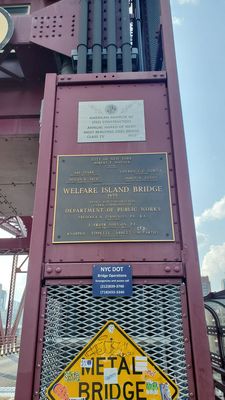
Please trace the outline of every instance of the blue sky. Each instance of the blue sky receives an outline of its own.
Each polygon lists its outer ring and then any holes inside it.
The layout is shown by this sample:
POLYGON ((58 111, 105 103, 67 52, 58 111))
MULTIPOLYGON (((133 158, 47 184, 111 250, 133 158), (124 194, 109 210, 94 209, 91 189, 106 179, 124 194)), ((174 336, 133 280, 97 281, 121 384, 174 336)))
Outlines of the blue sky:
POLYGON ((212 290, 221 290, 221 279, 225 277, 225 153, 225 79, 224 75, 225 69, 225 0, 171 0, 171 5, 180 88, 187 149, 194 211, 198 241, 200 263, 203 275, 209 275, 211 282, 212 290))

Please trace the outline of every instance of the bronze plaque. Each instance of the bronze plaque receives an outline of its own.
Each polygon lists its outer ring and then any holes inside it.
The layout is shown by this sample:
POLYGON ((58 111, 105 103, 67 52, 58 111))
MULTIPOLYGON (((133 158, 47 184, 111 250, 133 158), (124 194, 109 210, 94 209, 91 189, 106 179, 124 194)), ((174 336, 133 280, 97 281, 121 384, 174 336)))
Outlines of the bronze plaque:
POLYGON ((167 153, 146 153, 144 154, 120 154, 64 156, 58 156, 57 171, 57 181, 55 202, 53 236, 53 243, 118 242, 142 242, 173 241, 174 237, 167 160, 167 153))

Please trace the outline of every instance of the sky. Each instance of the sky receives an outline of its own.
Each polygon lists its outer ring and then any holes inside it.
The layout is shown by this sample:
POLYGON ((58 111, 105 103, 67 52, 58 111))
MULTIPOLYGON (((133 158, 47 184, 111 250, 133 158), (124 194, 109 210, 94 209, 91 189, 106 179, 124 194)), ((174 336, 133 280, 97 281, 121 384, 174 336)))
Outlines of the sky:
POLYGON ((171 0, 174 34, 183 116, 187 149, 192 196, 198 242, 199 256, 202 275, 209 275, 212 291, 221 290, 221 281, 225 276, 225 144, 225 79, 224 75, 225 69, 225 0, 171 0))
MULTIPOLYGON (((212 291, 221 290, 221 281, 225 276, 225 159, 224 155, 225 145, 225 0, 171 0, 171 5, 180 89, 189 167, 194 212, 197 234, 200 264, 202 275, 209 275, 212 291)), ((0 258, 0 263, 5 272, 1 276, 0 281, 5 289, 9 290, 9 279, 11 267, 11 258, 4 256, 0 258)), ((19 300, 21 291, 24 286, 25 274, 18 274, 17 280, 16 299, 19 300)))

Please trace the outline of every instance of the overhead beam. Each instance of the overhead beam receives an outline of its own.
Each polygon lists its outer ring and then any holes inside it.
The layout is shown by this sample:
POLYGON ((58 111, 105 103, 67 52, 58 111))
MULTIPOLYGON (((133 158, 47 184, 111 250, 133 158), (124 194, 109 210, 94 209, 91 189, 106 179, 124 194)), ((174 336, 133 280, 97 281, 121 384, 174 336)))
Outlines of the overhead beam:
POLYGON ((7 238, 0 239, 0 255, 5 255, 24 254, 28 254, 30 245, 30 237, 26 237, 26 238, 7 238))

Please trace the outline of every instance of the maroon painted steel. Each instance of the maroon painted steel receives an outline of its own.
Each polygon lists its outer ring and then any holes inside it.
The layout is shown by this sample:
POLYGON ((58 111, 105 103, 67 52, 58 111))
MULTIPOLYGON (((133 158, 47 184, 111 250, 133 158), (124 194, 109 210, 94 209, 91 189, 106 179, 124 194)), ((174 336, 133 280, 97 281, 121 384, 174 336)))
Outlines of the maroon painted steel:
POLYGON ((77 48, 78 42, 80 19, 80 2, 76 0, 61 0, 45 8, 32 13, 32 23, 30 41, 39 45, 70 57, 71 55, 71 50, 77 48))
POLYGON ((35 119, 39 118, 40 112, 41 101, 43 97, 43 83, 29 83, 17 84, 16 85, 14 81, 14 85, 7 85, 6 83, 1 85, 0 110, 0 118, 5 118, 20 119, 24 118, 35 119), (23 99, 21 102, 21 95, 23 99))
POLYGON ((181 284, 180 293, 181 298, 182 314, 183 329, 184 341, 184 345, 186 357, 186 368, 189 388, 190 398, 195 398, 196 394, 195 382, 194 377, 194 368, 192 352, 192 347, 190 333, 189 320, 190 316, 188 311, 187 296, 187 288, 184 282, 182 286, 181 284))
POLYGON ((14 19, 14 33, 11 40, 10 44, 13 46, 21 44, 28 45, 30 40, 31 25, 31 21, 32 19, 31 15, 25 15, 21 18, 16 16, 12 19, 14 19))
POLYGON ((5 340, 5 334, 3 326, 1 312, 0 313, 0 354, 1 356, 2 352, 4 346, 5 340))
POLYGON ((165 60, 168 77, 168 94, 170 114, 170 121, 173 134, 173 139, 174 155, 176 171, 177 193, 179 205, 182 239, 183 260, 186 266, 186 272, 188 300, 188 306, 190 317, 190 327, 197 393, 197 399, 201 400, 214 398, 214 392, 212 380, 211 362, 209 354, 209 348, 206 330, 202 293, 199 269, 198 256, 192 209, 186 152, 180 100, 179 94, 177 73, 175 59, 175 53, 169 3, 167 0, 161 0, 163 39, 165 60))
POLYGON ((37 341, 37 345, 36 364, 34 382, 33 393, 34 399, 38 399, 40 384, 41 365, 42 359, 43 342, 44 332, 44 324, 45 318, 44 320, 45 315, 46 297, 47 288, 45 287, 41 289, 41 298, 40 302, 39 319, 38 328, 37 341))
POLYGON ((30 241, 32 222, 32 218, 30 217, 21 217, 25 226, 27 230, 27 236, 25 237, 10 238, 6 238, 0 239, 0 254, 28 254, 30 246, 30 241))
MULTIPOLYGON (((153 73, 97 74, 60 76, 50 75, 47 79, 45 93, 45 101, 41 134, 41 140, 35 206, 34 224, 33 228, 23 333, 16 394, 16 400, 31 400, 32 396, 38 396, 42 345, 44 305, 45 289, 41 289, 41 281, 46 277, 45 284, 91 284, 91 270, 93 263, 128 262, 134 266, 134 283, 180 284, 183 280, 187 279, 187 300, 185 290, 181 288, 181 295, 183 311, 183 320, 190 398, 200 400, 213 399, 214 395, 203 309, 191 200, 180 104, 170 12, 168 0, 161 0, 162 16, 162 29, 166 71, 153 73), (56 170, 56 158, 58 154, 87 154, 163 152, 168 153, 173 214, 175 226, 175 243, 128 243, 70 244, 52 245, 52 232, 56 170), (136 143, 76 143, 77 119, 77 101, 105 100, 144 99, 146 110, 146 125, 147 141, 136 143), (35 386, 32 385, 35 371, 35 386)), ((22 118, 37 119, 38 95, 29 105, 28 112, 26 107, 20 106, 16 116, 18 120, 22 118)), ((20 33, 25 46, 21 51, 21 60, 26 52, 26 42, 30 27, 30 17, 24 17, 25 27, 24 34, 20 33)), ((6 107, 2 115, 5 119, 13 114, 15 106, 10 109, 6 107)), ((43 17, 43 9, 35 16, 43 17)), ((6 93, 7 104, 11 97, 6 93)), ((56 34, 61 34, 59 25, 56 34)), ((46 46, 51 40, 46 37, 46 46)), ((47 29, 47 19, 43 25, 47 29)), ((28 104, 31 94, 27 94, 28 104)), ((44 14, 50 17, 55 17, 51 14, 44 14)), ((54 36, 52 43, 56 43, 54 36)))
POLYGON ((39 117, 34 117, 32 118, 14 118, 16 119, 2 118, 0 121, 0 136, 8 138, 8 137, 23 136, 21 137, 28 136, 26 137, 32 136, 30 137, 37 136, 40 128, 39 123, 39 117))
POLYGON ((130 83, 134 84, 138 82, 146 83, 153 82, 166 82, 167 75, 165 71, 147 71, 143 72, 134 72, 136 73, 131 72, 103 73, 96 73, 98 74, 92 73, 88 74, 60 75, 57 76, 57 84, 60 86, 77 85, 88 84, 95 85, 99 83, 112 83, 118 80, 124 83, 130 83))
MULTIPOLYGON (((148 263, 143 261, 139 263, 133 262, 129 263, 132 265, 133 276, 138 277, 164 277, 165 281, 172 278, 185 277, 185 271, 182 263, 175 262, 173 263, 154 263, 150 262, 148 263)), ((87 277, 85 278, 92 277, 92 273, 93 263, 46 263, 45 266, 44 277, 47 279, 59 277, 60 279, 64 278, 87 277)), ((108 265, 105 262, 104 265, 108 265)), ((124 263, 119 263, 122 265, 124 263)))
POLYGON ((29 269, 27 281, 27 290, 25 304, 21 346, 21 351, 19 363, 16 390, 16 400, 31 400, 33 393, 33 376, 35 361, 37 328, 38 322, 40 295, 40 285, 42 277, 42 267, 43 255, 45 244, 45 235, 47 212, 50 171, 50 161, 51 157, 53 126, 55 106, 55 95, 56 75, 49 75, 46 80, 45 101, 46 106, 43 113, 43 122, 41 134, 42 140, 41 139, 37 178, 35 203, 34 210, 34 221, 32 231, 29 269))
POLYGON ((12 316, 14 301, 15 288, 16 280, 16 272, 18 261, 18 255, 14 255, 13 257, 12 268, 10 284, 9 296, 7 312, 6 323, 5 334, 6 338, 9 338, 12 334, 11 330, 12 326, 12 316))
POLYGON ((20 321, 24 307, 25 293, 25 288, 23 293, 22 296, 17 313, 11 330, 11 334, 14 338, 16 336, 16 332, 18 327, 18 325, 20 321))
POLYGON ((135 83, 127 82, 126 74, 113 74, 97 74, 92 74, 92 84, 80 84, 79 77, 67 77, 67 85, 58 85, 57 92, 53 152, 52 173, 49 216, 48 215, 47 247, 45 257, 45 262, 60 262, 63 258, 63 262, 95 262, 160 261, 164 260, 176 262, 181 260, 178 210, 176 197, 171 136, 169 121, 166 84, 162 82, 158 83, 158 75, 155 84, 153 73, 148 77, 148 73, 138 73, 135 77, 135 83), (105 154, 128 153, 147 153, 151 152, 168 152, 170 179, 170 185, 175 234, 175 242, 162 243, 112 243, 78 244, 64 244, 56 245, 52 244, 52 233, 56 172, 56 155, 77 154, 105 154), (143 99, 145 103, 146 142, 87 143, 77 143, 78 107, 78 101, 102 101, 110 99, 120 100, 133 99, 143 99), (108 81, 98 86, 101 79, 108 81), (67 141, 62 133, 66 132, 67 141))
POLYGON ((14 254, 26 254, 29 252, 30 244, 30 237, 25 237, 27 238, 14 238, 4 239, 0 239, 0 254, 9 254, 7 255, 14 254))

